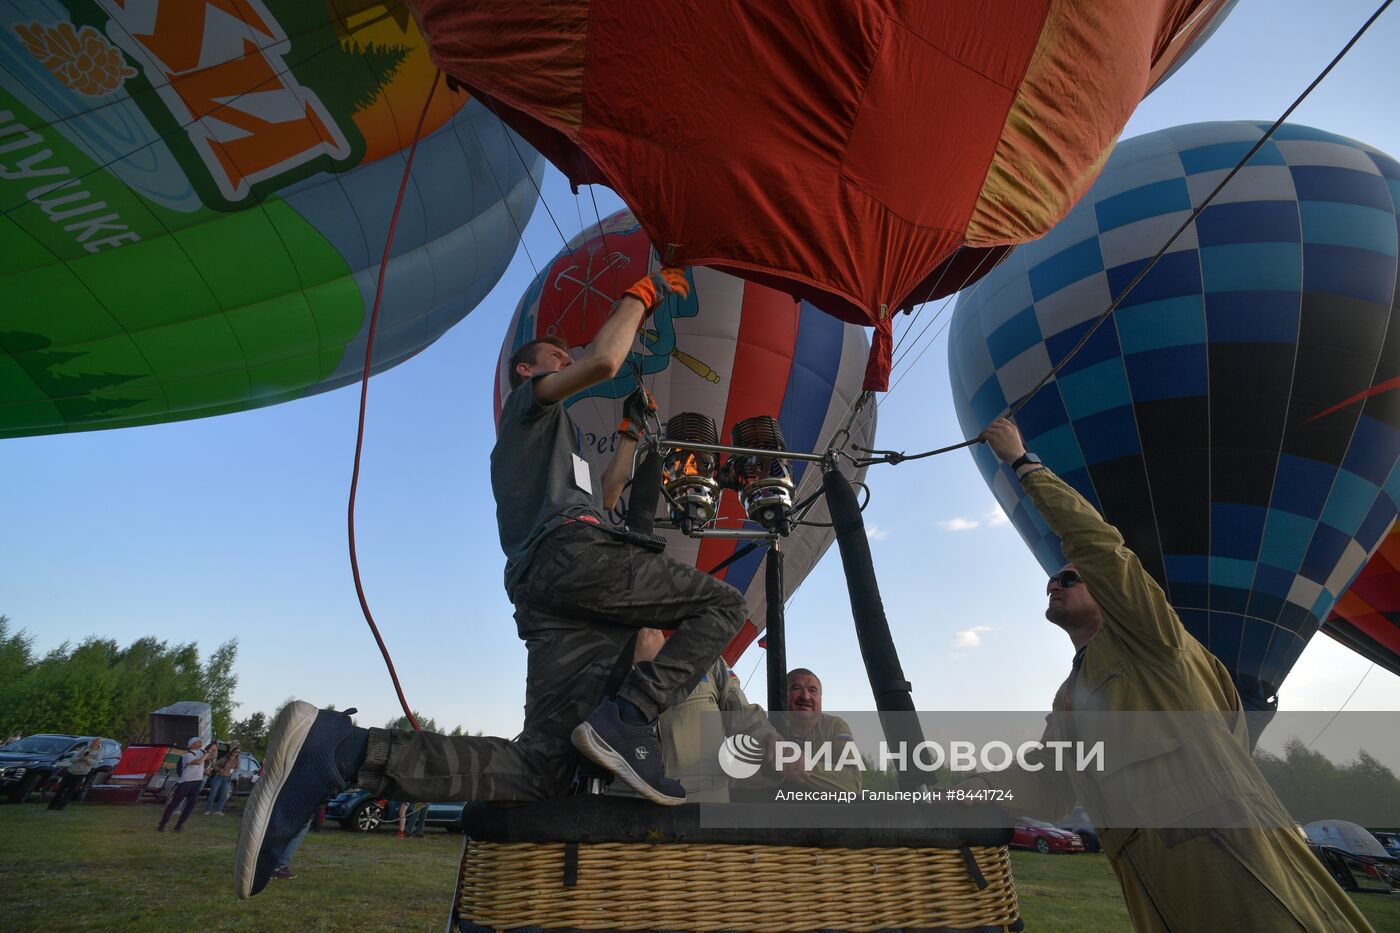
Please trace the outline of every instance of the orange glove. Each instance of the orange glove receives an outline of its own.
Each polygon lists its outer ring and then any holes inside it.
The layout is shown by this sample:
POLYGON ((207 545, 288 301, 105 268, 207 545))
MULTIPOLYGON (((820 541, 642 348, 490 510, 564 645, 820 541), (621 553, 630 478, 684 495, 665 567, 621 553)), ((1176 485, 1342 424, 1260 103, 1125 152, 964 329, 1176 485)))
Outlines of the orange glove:
POLYGON ((690 285, 682 268, 669 267, 640 280, 627 289, 622 295, 637 298, 645 307, 644 319, 651 314, 659 303, 672 293, 684 299, 689 295, 690 285))

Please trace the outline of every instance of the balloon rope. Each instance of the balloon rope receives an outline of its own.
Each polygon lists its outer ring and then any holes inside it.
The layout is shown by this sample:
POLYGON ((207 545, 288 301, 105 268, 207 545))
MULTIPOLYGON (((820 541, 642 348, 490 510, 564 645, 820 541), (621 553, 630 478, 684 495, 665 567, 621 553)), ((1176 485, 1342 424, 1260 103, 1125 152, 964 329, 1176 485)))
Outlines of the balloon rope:
POLYGON ((1310 750, 1313 745, 1339 716, 1355 695, 1370 673, 1375 668, 1375 664, 1373 661, 1365 671, 1356 685, 1343 703, 1322 728, 1305 747, 1310 750))
POLYGON ((374 338, 391 250, 397 223, 410 177, 416 150, 441 74, 436 72, 424 103, 407 157, 405 167, 389 223, 385 245, 377 276, 376 287, 368 329, 361 387, 356 441, 347 513, 349 555, 355 587, 361 609, 385 662, 403 712, 415 731, 421 728, 406 699, 390 655, 369 608, 361 579, 357 556, 355 528, 356 497, 361 464, 367 402, 374 338))
MULTIPOLYGON (((1381 4, 1332 60, 1288 107, 1202 202, 1186 219, 1087 330, 1064 357, 1037 384, 1009 409, 1006 417, 1013 417, 1037 392, 1054 379, 1157 263, 1171 246, 1237 174, 1354 46, 1393 1, 1384 0, 1381 4)), ((881 455, 859 461, 862 466, 880 463, 897 464, 904 461, 926 458, 961 449, 980 442, 980 436, 954 444, 915 454, 884 451, 864 451, 881 455)))
MULTIPOLYGON (((513 131, 501 118, 491 98, 484 96, 478 99, 502 125, 505 131, 505 138, 515 153, 536 192, 539 203, 544 206, 546 212, 561 239, 562 249, 556 260, 566 252, 571 257, 580 247, 571 247, 548 203, 538 182, 536 182, 528 164, 519 148, 516 144, 513 131)), ((581 327, 586 333, 588 323, 587 312, 588 300, 587 287, 582 294, 583 301, 568 305, 552 325, 556 330, 561 329, 564 322, 575 306, 580 307, 581 327)), ((588 394, 588 398, 595 417, 602 423, 612 419, 602 417, 599 398, 596 394, 588 394)), ((598 213, 595 198, 594 210, 604 248, 605 262, 611 254, 608 248, 606 235, 602 228, 602 221, 598 213)), ((530 263, 535 270, 536 277, 541 279, 542 286, 547 284, 538 268, 534 268, 533 259, 530 263)), ((578 209, 578 199, 577 186, 573 186, 576 206, 582 221, 581 209, 578 209)), ((522 247, 524 246, 524 231, 516 224, 522 247)), ((619 401, 614 399, 614 414, 620 407, 619 401)), ((546 274, 552 266, 553 260, 545 268, 546 274)), ((589 190, 591 197, 593 190, 591 184, 589 190)), ((537 331, 537 336, 544 336, 537 331)))
MULTIPOLYGON (((926 293, 925 299, 921 302, 906 328, 891 350, 891 357, 897 354, 901 346, 917 324, 918 319, 930 302, 933 294, 938 288, 954 261, 966 246, 965 244, 960 246, 942 265, 942 269, 926 293)), ((896 365, 892 363, 891 368, 896 365)))

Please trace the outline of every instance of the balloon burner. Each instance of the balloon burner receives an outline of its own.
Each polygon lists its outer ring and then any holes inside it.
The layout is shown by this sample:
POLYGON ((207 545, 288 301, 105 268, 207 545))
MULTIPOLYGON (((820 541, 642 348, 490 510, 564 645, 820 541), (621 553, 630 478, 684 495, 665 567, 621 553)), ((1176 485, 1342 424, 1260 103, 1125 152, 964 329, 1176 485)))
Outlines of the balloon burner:
MULTIPOLYGON (((685 535, 696 535, 716 518, 721 486, 718 480, 719 459, 717 454, 677 448, 672 450, 663 464, 663 487, 671 504, 671 519, 685 535)), ((700 413, 684 412, 671 417, 666 423, 665 434, 667 440, 718 445, 718 434, 714 419, 700 413)))
MULTIPOLYGON (((771 533, 786 535, 792 530, 791 518, 794 488, 792 460, 783 458, 732 454, 724 466, 721 478, 722 485, 736 490, 748 517, 771 533)), ((761 415, 742 420, 734 425, 731 434, 733 447, 783 452, 788 450, 778 421, 771 416, 761 415)))

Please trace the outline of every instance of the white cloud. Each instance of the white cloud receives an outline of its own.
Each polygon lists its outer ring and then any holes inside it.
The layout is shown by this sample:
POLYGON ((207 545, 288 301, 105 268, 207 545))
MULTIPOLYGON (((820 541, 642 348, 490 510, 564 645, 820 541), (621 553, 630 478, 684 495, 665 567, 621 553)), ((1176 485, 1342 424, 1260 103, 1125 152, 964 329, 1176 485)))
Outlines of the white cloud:
POLYGON ((966 648, 978 647, 982 644, 981 633, 992 631, 992 626, 981 625, 955 632, 952 641, 953 647, 966 648))
POLYGON ((886 530, 882 529, 877 525, 872 523, 866 526, 866 532, 868 539, 875 541, 879 541, 887 539, 890 533, 886 530))
POLYGON ((989 527, 995 527, 1007 524, 1009 519, 1005 512, 999 507, 985 514, 984 520, 989 527))
POLYGON ((964 531, 974 529, 980 526, 979 521, 960 516, 948 520, 937 522, 938 527, 950 531, 964 531))

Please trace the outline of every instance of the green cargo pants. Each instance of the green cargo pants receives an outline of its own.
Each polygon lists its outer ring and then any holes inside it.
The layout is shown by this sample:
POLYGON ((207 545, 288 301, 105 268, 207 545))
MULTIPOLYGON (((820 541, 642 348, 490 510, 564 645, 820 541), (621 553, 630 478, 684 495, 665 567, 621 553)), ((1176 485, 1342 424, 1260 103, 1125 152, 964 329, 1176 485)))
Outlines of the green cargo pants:
POLYGON ((728 584, 663 555, 633 545, 586 522, 570 522, 543 539, 527 571, 511 593, 518 632, 528 651, 524 730, 515 740, 476 736, 450 736, 399 730, 370 729, 368 754, 358 782, 379 795, 412 800, 526 801, 556 797, 567 791, 578 761, 570 740, 571 731, 601 702, 616 666, 630 662, 630 646, 639 627, 676 630, 655 659, 635 666, 617 691, 651 717, 686 697, 744 623, 745 605, 742 595, 728 584))

